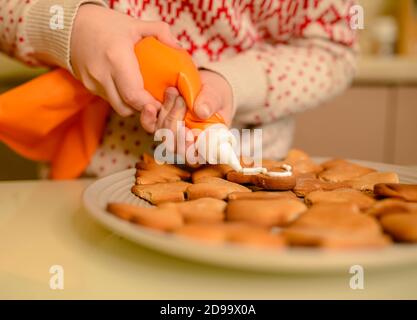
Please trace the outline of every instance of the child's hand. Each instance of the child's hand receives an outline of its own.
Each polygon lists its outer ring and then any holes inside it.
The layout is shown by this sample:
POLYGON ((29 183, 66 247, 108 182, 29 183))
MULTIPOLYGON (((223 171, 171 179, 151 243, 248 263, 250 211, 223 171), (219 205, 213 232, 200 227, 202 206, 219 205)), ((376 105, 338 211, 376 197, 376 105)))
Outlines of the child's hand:
POLYGON ((202 119, 206 119, 210 117, 215 113, 219 113, 223 118, 228 126, 230 126, 235 112, 233 109, 233 95, 231 86, 226 79, 217 73, 205 70, 201 70, 200 75, 202 83, 202 88, 200 93, 197 98, 194 106, 194 110, 197 116, 202 119))
MULTIPOLYGON (((200 93, 196 100, 194 108, 196 115, 202 119, 206 119, 217 112, 223 117, 228 126, 231 124, 234 113, 233 106, 233 101, 232 90, 225 78, 214 72, 202 70, 200 73, 202 84, 202 88, 200 93)), ((176 143, 177 133, 177 121, 183 121, 187 110, 185 102, 176 88, 168 88, 165 93, 165 99, 162 107, 159 112, 157 121, 156 121, 152 131, 163 128, 171 129, 174 134, 176 143)), ((180 155, 193 143, 186 140, 185 150, 176 150, 180 155)))
MULTIPOLYGON (((163 104, 159 112, 157 120, 155 124, 155 130, 162 129, 169 129, 173 133, 174 143, 173 145, 167 144, 167 149, 171 152, 176 152, 179 154, 184 155, 187 149, 192 143, 193 139, 181 145, 176 145, 178 135, 181 134, 181 131, 177 131, 177 123, 184 120, 185 115, 187 111, 185 101, 176 88, 170 87, 165 91, 165 95, 163 104)), ((184 129, 186 130, 180 138, 183 141, 190 130, 186 128, 184 129)))
POLYGON ((71 42, 71 62, 75 75, 84 85, 87 89, 107 100, 118 114, 125 116, 131 115, 135 110, 142 111, 141 120, 143 127, 148 131, 153 131, 158 111, 161 104, 156 100, 145 90, 136 57, 134 53, 134 45, 144 36, 154 36, 164 43, 174 47, 178 47, 176 39, 171 33, 168 24, 161 22, 144 22, 106 8, 90 4, 85 4, 80 7, 73 26, 71 42))
MULTIPOLYGON (((203 70, 200 73, 202 84, 202 89, 195 102, 194 109, 197 116, 202 119, 206 119, 217 112, 223 117, 227 125, 231 124, 234 113, 233 106, 233 101, 232 90, 226 79, 214 72, 203 70)), ((185 115, 186 109, 185 103, 183 99, 175 88, 170 88, 166 91, 164 105, 158 115, 158 119, 155 124, 155 130, 161 128, 176 128, 176 121, 182 121, 185 115)))

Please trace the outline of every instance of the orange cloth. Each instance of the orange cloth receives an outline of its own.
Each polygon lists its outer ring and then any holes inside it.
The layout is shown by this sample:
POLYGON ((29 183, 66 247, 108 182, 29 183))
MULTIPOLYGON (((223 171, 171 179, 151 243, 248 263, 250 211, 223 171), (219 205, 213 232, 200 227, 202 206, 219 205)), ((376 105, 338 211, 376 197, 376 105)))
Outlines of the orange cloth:
POLYGON ((78 177, 88 164, 98 145, 103 131, 106 117, 110 109, 108 104, 103 100, 91 94, 76 80, 66 71, 62 69, 57 69, 28 82, 5 93, 0 96, 0 139, 19 154, 30 159, 40 161, 46 161, 51 163, 51 179, 66 179, 78 177))
MULTIPOLYGON (((5 93, 0 96, 0 139, 19 154, 30 159, 40 161, 46 161, 51 163, 51 179, 68 179, 78 177, 85 169, 99 144, 110 108, 107 102, 89 92, 65 70, 57 69, 28 82, 5 93)), ((201 88, 200 80, 197 69, 186 51, 174 49, 161 43, 154 38, 149 37, 140 41, 135 47, 135 52, 139 62, 140 70, 144 80, 145 88, 158 100, 162 102, 165 90, 171 86, 176 87, 184 98, 189 109, 185 118, 186 125, 191 128, 199 128, 203 129, 210 124, 225 121, 217 114, 206 121, 202 121, 196 117, 192 111, 194 102, 201 88)))

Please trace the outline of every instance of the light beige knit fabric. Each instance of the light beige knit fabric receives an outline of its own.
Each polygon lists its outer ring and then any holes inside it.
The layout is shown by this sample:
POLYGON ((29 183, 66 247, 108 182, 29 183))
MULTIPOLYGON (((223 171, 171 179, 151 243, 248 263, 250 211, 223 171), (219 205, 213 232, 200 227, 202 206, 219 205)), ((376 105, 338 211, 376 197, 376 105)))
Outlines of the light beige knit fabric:
POLYGON ((97 0, 38 0, 30 7, 27 13, 26 25, 25 29, 35 57, 50 64, 60 66, 71 71, 70 56, 70 45, 72 26, 78 9, 82 4, 91 3, 104 6, 107 4, 103 1, 97 0), (59 7, 63 9, 63 28, 54 30, 50 25, 54 11, 51 10, 59 7))

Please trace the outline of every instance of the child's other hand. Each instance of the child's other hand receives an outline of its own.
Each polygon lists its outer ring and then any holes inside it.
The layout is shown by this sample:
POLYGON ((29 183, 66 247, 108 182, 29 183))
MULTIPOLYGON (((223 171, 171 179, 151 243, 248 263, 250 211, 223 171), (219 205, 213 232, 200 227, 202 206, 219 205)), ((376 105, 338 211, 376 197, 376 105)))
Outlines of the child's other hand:
MULTIPOLYGON (((194 108, 197 115, 202 119, 206 119, 217 112, 223 117, 228 126, 231 124, 234 112, 233 109, 233 103, 232 90, 229 84, 223 77, 216 73, 210 71, 202 70, 200 73, 202 84, 202 88, 200 93, 196 100, 194 108)), ((165 93, 164 103, 158 114, 158 118, 154 127, 154 130, 163 128, 170 129, 173 133, 176 141, 178 133, 177 130, 177 121, 183 121, 187 110, 185 102, 176 88, 168 88, 165 93)), ((170 151, 175 151, 182 155, 192 143, 189 138, 185 145, 185 151, 179 146, 174 146, 170 151)), ((189 130, 184 133, 190 135, 189 130)), ((180 137, 181 140, 186 137, 180 137)))
POLYGON ((233 95, 231 86, 226 79, 217 73, 206 70, 201 70, 200 75, 202 83, 202 89, 195 102, 194 109, 197 116, 202 119, 206 119, 210 117, 215 113, 219 113, 223 118, 228 126, 230 126, 234 115, 233 104, 233 95))
POLYGON ((186 144, 176 145, 178 135, 182 134, 179 138, 183 141, 185 140, 187 133, 188 135, 192 134, 188 128, 185 128, 185 132, 178 131, 177 125, 179 121, 183 121, 187 111, 187 109, 185 101, 176 88, 170 87, 165 91, 165 95, 163 104, 159 112, 158 117, 155 128, 155 130, 162 129, 169 129, 173 134, 174 141, 174 145, 167 145, 167 149, 171 152, 175 152, 179 154, 184 155, 188 147, 192 144, 193 140, 191 137, 189 141, 185 141, 186 144))
MULTIPOLYGON (((203 70, 200 73, 202 84, 202 89, 195 102, 194 109, 197 116, 202 119, 206 119, 217 112, 223 117, 227 125, 230 125, 234 114, 233 107, 232 89, 226 79, 214 72, 203 70)), ((158 119, 156 123, 155 130, 161 128, 167 128, 171 129, 176 127, 176 123, 183 120, 187 109, 184 100, 176 88, 168 88, 165 94, 165 100, 162 108, 158 115, 158 119)))
POLYGON ((168 24, 161 22, 144 22, 106 8, 90 4, 85 4, 80 7, 73 26, 71 42, 71 62, 75 75, 84 85, 87 89, 107 100, 116 112, 122 116, 131 115, 135 110, 142 111, 141 120, 144 129, 151 132, 154 130, 158 111, 161 104, 150 95, 144 88, 143 80, 140 74, 136 57, 134 53, 134 46, 142 37, 154 36, 164 43, 174 47, 178 47, 176 39, 171 33, 168 24))

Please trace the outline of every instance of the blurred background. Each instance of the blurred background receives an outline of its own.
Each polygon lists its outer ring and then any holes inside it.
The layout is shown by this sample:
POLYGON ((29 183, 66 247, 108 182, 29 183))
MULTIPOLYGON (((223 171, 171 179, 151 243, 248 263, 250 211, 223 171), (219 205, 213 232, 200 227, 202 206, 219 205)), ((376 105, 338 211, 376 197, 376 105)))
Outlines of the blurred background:
MULTIPOLYGON (((313 155, 351 158, 390 163, 417 166, 417 0, 358 0, 365 10, 365 29, 359 32, 362 55, 359 62, 359 69, 353 85, 347 92, 319 108, 297 115, 297 127, 294 146, 305 150, 313 155)), ((32 179, 37 177, 38 165, 16 155, 0 142, 0 180, 32 179)), ((29 68, 0 54, 0 92, 7 90, 40 74, 46 70, 29 68)))

